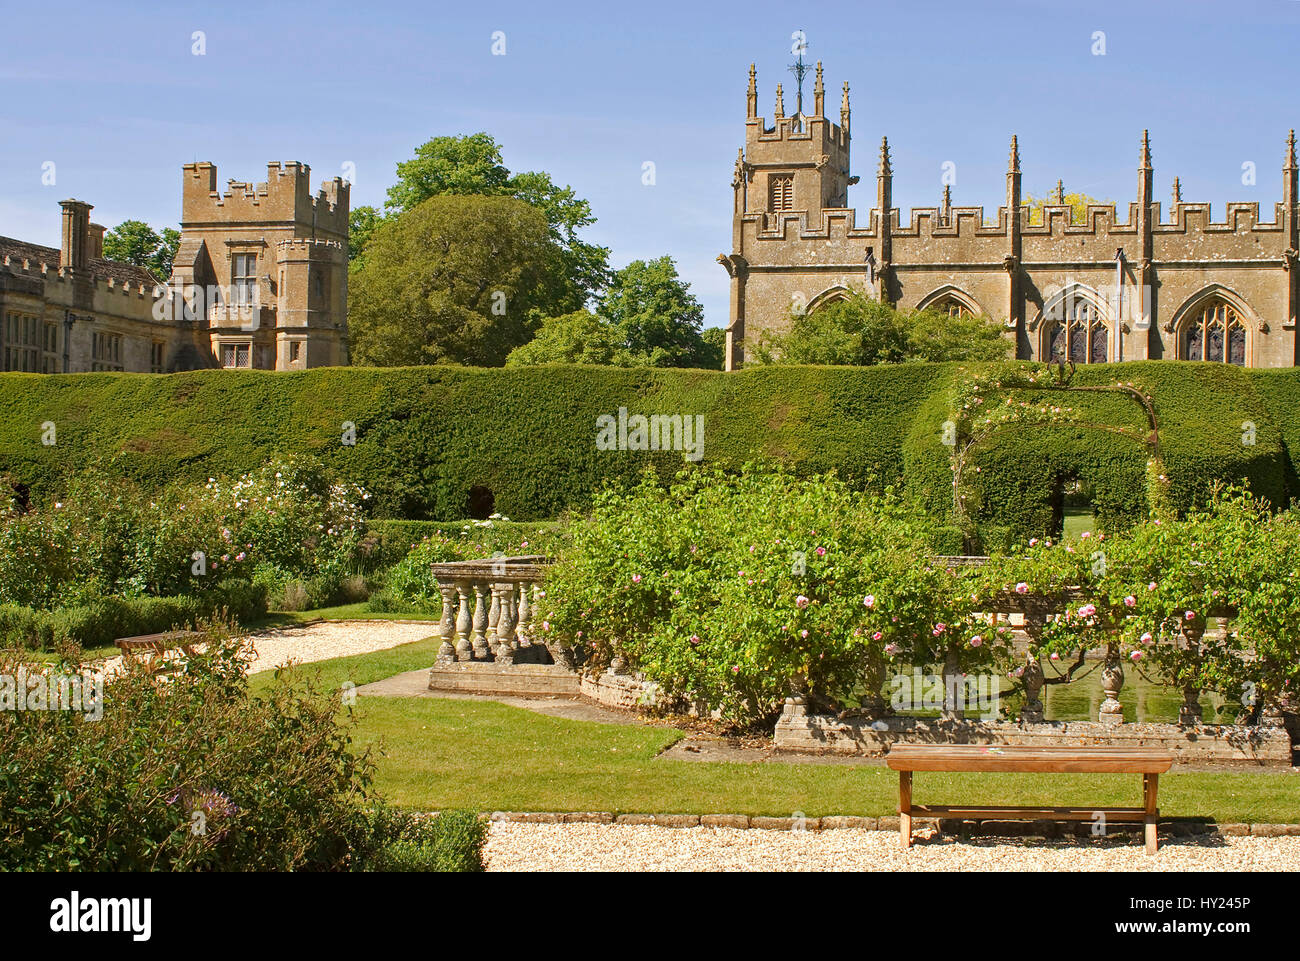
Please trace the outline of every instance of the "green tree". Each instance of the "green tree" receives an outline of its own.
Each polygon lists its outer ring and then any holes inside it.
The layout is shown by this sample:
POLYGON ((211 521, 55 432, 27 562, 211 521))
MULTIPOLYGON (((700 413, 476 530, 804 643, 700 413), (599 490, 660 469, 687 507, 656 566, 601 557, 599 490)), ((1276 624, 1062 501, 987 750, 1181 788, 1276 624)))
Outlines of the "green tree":
MULTIPOLYGON (((1085 224, 1087 209, 1089 205, 1109 204, 1113 201, 1100 201, 1088 194, 1076 193, 1064 193, 1063 203, 1071 208, 1070 217, 1071 224, 1085 224)), ((1058 205, 1055 192, 1050 195, 1039 198, 1028 196, 1022 199, 1022 205, 1030 207, 1030 222, 1042 224, 1043 220, 1043 210, 1046 205, 1058 205)))
POLYGON ((364 205, 351 209, 349 217, 349 267, 359 266, 361 256, 374 232, 384 221, 384 215, 374 207, 364 205))
POLYGON ((861 366, 912 361, 963 361, 1004 359, 1011 352, 1011 342, 1003 337, 999 324, 985 317, 972 315, 957 317, 938 310, 901 311, 857 292, 808 313, 792 314, 788 333, 764 333, 753 350, 758 363, 861 366))
POLYGON ((562 316, 546 318, 542 323, 534 339, 512 351, 507 360, 507 366, 516 366, 550 364, 586 364, 608 366, 617 365, 620 358, 612 326, 586 309, 582 309, 562 316))
POLYGON ((703 310, 686 283, 680 279, 672 258, 666 255, 649 261, 637 260, 616 272, 597 310, 614 327, 619 342, 633 364, 660 367, 701 367, 709 365, 711 355, 702 338, 703 310))
POLYGON ((615 274, 594 315, 584 310, 543 320, 535 339, 514 351, 509 359, 510 365, 576 363, 622 366, 649 366, 721 369, 722 348, 716 334, 707 338, 702 331, 702 307, 678 275, 671 257, 665 256, 649 261, 636 260, 615 274))
POLYGON ((180 239, 179 231, 173 228, 164 228, 160 234, 143 221, 127 220, 107 232, 103 241, 103 251, 105 259, 146 268, 158 279, 164 281, 170 276, 172 267, 180 239))
POLYGON ((437 196, 378 226, 366 249, 363 261, 350 280, 349 324, 353 362, 360 365, 389 366, 449 363, 501 367, 510 351, 531 339, 538 310, 547 302, 547 287, 560 253, 551 238, 543 213, 525 203, 508 197, 437 196))
MULTIPOLYGON (((416 149, 414 157, 397 165, 398 181, 388 191, 386 207, 389 216, 407 211, 431 197, 453 194, 513 197, 537 208, 545 215, 548 232, 562 253, 548 282, 549 313, 557 316, 577 310, 587 304, 609 282, 608 248, 588 244, 577 233, 595 222, 589 203, 578 197, 570 186, 558 187, 546 172, 511 173, 503 163, 500 147, 490 135, 482 132, 464 136, 435 137, 416 149)), ((360 223, 352 241, 360 255, 368 238, 364 224, 360 223)))

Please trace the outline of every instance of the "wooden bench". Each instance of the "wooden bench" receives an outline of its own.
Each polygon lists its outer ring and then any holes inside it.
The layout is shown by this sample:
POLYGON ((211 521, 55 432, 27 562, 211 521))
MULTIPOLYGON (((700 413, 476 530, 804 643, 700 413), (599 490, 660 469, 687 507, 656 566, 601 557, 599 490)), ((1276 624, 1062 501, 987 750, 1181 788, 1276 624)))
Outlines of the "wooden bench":
POLYGON ((161 633, 114 639, 114 643, 120 651, 124 661, 130 659, 140 661, 151 673, 158 674, 170 673, 177 668, 162 665, 166 650, 180 649, 187 657, 193 654, 200 634, 194 631, 169 631, 161 633))
POLYGON ((910 848, 913 816, 961 819, 1065 820, 1086 821, 1101 815, 1110 821, 1144 824, 1146 854, 1154 854, 1157 849, 1156 827, 1159 813, 1157 805, 1158 774, 1168 771, 1174 760, 1171 753, 1156 749, 1117 747, 1045 747, 970 745, 900 745, 892 748, 886 758, 889 767, 900 772, 899 816, 902 845, 910 848), (1144 806, 1139 808, 1001 807, 918 805, 912 803, 912 773, 916 771, 956 772, 1109 773, 1138 773, 1143 776, 1144 806))

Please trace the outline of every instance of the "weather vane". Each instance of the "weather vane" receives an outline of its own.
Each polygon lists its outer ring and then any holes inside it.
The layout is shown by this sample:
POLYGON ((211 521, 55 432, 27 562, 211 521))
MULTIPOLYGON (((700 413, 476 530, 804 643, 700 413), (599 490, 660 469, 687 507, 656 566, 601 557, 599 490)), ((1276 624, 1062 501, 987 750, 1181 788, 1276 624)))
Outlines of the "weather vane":
POLYGON ((809 67, 804 63, 803 54, 806 48, 806 35, 801 28, 795 32, 793 50, 797 55, 797 61, 788 68, 795 76, 797 85, 796 100, 796 114, 802 117, 802 84, 809 67))

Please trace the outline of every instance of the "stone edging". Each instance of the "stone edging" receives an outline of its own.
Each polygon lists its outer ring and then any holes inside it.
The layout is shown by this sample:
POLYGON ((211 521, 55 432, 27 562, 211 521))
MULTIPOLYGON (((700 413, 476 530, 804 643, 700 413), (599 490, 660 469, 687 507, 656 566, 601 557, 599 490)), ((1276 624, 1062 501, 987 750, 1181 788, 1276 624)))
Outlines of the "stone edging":
MULTIPOLYGON (((486 814, 492 821, 539 824, 584 824, 649 825, 676 828, 709 827, 790 831, 819 831, 843 829, 899 830, 899 817, 826 816, 806 818, 753 816, 730 814, 614 814, 610 812, 498 812, 486 814)), ((943 833, 1005 836, 1024 835, 1058 837, 1067 835, 1062 822, 1044 821, 954 821, 929 818, 913 818, 914 828, 933 827, 943 833)), ((1182 837, 1206 835, 1271 837, 1300 836, 1300 824, 1255 824, 1233 823, 1215 824, 1197 821, 1162 819, 1158 829, 1161 834, 1182 837)), ((1141 831, 1142 824, 1109 824, 1111 832, 1141 831)), ((1092 827, 1090 821, 1074 824, 1074 834, 1090 836, 1092 827)))

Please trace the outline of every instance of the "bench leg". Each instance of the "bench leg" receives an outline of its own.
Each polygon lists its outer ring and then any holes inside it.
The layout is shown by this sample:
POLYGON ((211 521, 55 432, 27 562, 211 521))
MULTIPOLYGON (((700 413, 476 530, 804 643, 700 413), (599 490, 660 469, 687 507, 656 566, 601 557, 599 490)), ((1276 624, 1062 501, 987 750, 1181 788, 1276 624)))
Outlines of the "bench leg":
POLYGON ((912 771, 900 771, 900 790, 899 813, 900 831, 902 847, 906 849, 910 847, 912 822, 911 810, 912 804, 912 771))
POLYGON ((1158 811, 1157 802, 1158 774, 1144 774, 1144 805, 1145 809, 1144 828, 1145 851, 1147 855, 1154 855, 1157 851, 1157 833, 1158 811))

